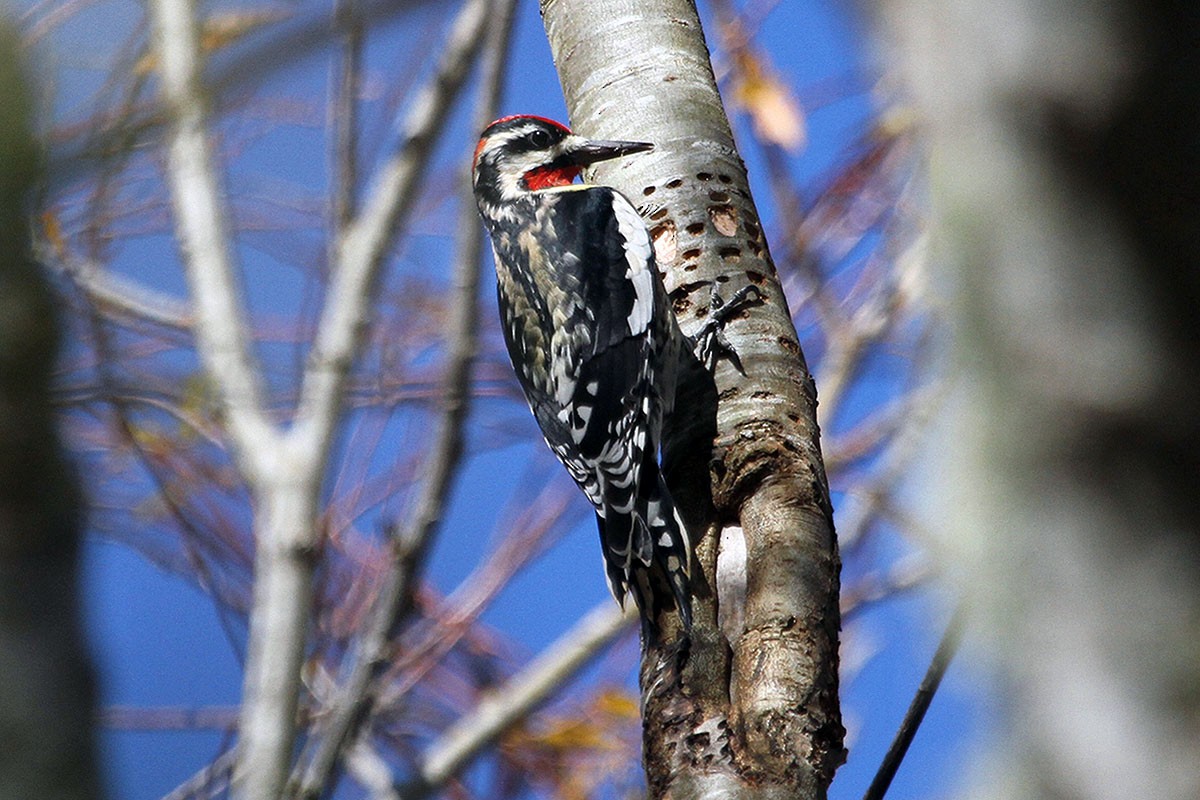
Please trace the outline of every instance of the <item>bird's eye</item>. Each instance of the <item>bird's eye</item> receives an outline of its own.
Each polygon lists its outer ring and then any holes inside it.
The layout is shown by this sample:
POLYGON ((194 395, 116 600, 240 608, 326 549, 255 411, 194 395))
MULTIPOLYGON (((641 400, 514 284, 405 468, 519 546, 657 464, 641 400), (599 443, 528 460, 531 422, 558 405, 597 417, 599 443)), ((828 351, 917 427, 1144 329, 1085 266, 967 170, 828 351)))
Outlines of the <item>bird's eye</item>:
POLYGON ((531 144, 539 149, 549 147, 551 143, 551 138, 549 133, 545 130, 537 129, 530 133, 528 138, 531 144))

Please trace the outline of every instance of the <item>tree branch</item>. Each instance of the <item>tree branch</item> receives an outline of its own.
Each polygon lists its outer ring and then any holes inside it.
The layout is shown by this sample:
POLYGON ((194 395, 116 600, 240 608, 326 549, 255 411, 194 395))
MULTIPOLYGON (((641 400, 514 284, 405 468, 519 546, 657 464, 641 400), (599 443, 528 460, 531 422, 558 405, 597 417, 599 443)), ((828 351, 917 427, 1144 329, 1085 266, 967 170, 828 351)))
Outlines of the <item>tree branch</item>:
POLYGON ((612 642, 623 631, 628 629, 634 618, 633 612, 626 613, 607 599, 591 611, 522 670, 480 702, 474 710, 460 718, 427 749, 418 770, 418 778, 401 791, 404 800, 420 800, 436 791, 461 770, 477 753, 555 692, 561 690, 567 680, 612 642))
MULTIPOLYGON (((310 742, 297 793, 300 798, 317 798, 327 786, 342 750, 355 736, 373 701, 369 686, 389 653, 392 632, 410 604, 414 582, 418 579, 427 549, 439 522, 462 451, 463 427, 469 406, 469 380, 476 344, 478 290, 481 270, 482 234, 471 196, 469 180, 464 180, 464 193, 458 233, 448 363, 443 388, 442 416, 415 512, 404 532, 398 536, 398 551, 380 592, 367 627, 353 653, 346 683, 336 695, 326 723, 310 742)), ((493 45, 485 71, 480 128, 493 117, 499 104, 515 0, 489 0, 494 26, 493 45)), ((473 8, 466 8, 451 37, 462 36, 464 26, 474 36, 482 34, 482 27, 477 32, 473 8)), ((461 53, 442 65, 447 69, 457 71, 468 52, 465 42, 459 42, 461 53)))
POLYGON ((354 215, 354 192, 358 177, 357 149, 358 141, 358 96, 364 38, 363 23, 358 13, 356 0, 336 0, 334 23, 340 35, 340 48, 337 61, 331 79, 332 96, 327 123, 333 132, 331 143, 332 200, 330 205, 332 250, 330 264, 336 260, 336 247, 354 215))
POLYGON ((467 0, 452 27, 435 76, 413 103, 399 150, 378 176, 375 187, 358 215, 345 231, 337 250, 337 259, 309 365, 303 380, 295 424, 289 436, 299 451, 323 460, 331 439, 344 385, 366 329, 370 301, 387 251, 398 229, 414 204, 431 149, 481 43, 493 0, 467 0))
POLYGON ((192 333, 195 319, 188 303, 109 271, 89 259, 54 254, 48 246, 42 245, 34 248, 39 262, 49 269, 64 274, 83 291, 99 309, 109 309, 125 316, 192 333))
POLYGON ((413 537, 401 535, 394 538, 395 553, 391 567, 382 584, 372 613, 356 647, 350 655, 351 663, 345 684, 335 694, 324 723, 315 731, 300 760, 300 765, 292 779, 296 786, 294 794, 303 800, 315 800, 327 789, 344 749, 353 741, 369 710, 372 699, 370 686, 380 667, 388 661, 392 630, 396 619, 410 604, 420 552, 424 551, 424 543, 413 537))
POLYGON ((201 360, 218 388, 229 428, 233 454, 252 485, 260 487, 278 453, 279 438, 265 412, 264 395, 254 358, 238 280, 232 260, 231 239, 222 204, 217 167, 207 129, 206 104, 200 89, 199 33, 192 0, 152 0, 155 34, 162 74, 162 90, 171 118, 167 175, 184 263, 193 299, 197 325, 195 331, 201 360))
POLYGON ((162 800, 194 800, 205 797, 217 797, 226 788, 237 758, 237 748, 228 748, 212 761, 204 766, 170 792, 163 796, 162 800))
POLYGON ((222 208, 216 163, 208 137, 204 100, 200 88, 199 32, 191 0, 154 0, 155 39, 163 76, 163 90, 171 118, 168 179, 187 273, 195 306, 200 357, 223 402, 233 453, 255 501, 256 565, 239 742, 239 760, 234 781, 235 794, 250 800, 276 800, 286 776, 294 738, 296 707, 311 595, 317 495, 325 452, 297 449, 294 437, 281 437, 266 415, 260 375, 252 356, 248 327, 231 256, 232 244, 222 208))
POLYGON ((948 667, 958 649, 966 622, 966 607, 961 603, 954 613, 944 632, 925 675, 902 722, 897 734, 876 775, 862 800, 882 800, 886 793, 916 733, 948 667))

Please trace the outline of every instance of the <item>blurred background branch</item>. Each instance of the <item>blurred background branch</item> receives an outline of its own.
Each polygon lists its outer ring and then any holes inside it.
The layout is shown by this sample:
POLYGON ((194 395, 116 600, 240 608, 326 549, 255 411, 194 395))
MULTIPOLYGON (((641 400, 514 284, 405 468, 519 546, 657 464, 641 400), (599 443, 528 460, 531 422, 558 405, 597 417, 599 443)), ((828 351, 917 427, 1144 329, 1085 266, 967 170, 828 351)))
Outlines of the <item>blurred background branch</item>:
POLYGON ((17 38, 5 19, 0 19, 0 103, 6 111, 0 118, 0 677, 0 797, 52 797, 74 800, 101 796, 95 745, 93 673, 82 630, 78 562, 82 522, 81 496, 63 452, 51 403, 52 366, 62 337, 51 288, 34 260, 28 218, 42 166, 33 130, 35 90, 29 85, 17 38))

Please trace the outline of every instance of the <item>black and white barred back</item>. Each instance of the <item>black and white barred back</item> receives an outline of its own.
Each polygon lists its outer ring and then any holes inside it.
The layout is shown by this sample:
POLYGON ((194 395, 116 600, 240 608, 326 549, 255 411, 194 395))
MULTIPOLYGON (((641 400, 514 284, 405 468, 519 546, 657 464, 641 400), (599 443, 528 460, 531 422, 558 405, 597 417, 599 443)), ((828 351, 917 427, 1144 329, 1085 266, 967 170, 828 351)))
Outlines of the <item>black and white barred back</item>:
POLYGON ((555 123, 530 116, 501 120, 486 129, 475 157, 474 180, 479 209, 493 241, 504 336, 515 371, 546 441, 591 502, 596 513, 610 590, 620 603, 630 590, 650 632, 660 607, 674 605, 690 629, 690 543, 660 471, 658 457, 663 418, 673 404, 676 367, 682 340, 655 264, 652 245, 645 224, 627 199, 609 187, 569 183, 582 165, 571 156, 588 142, 555 123))

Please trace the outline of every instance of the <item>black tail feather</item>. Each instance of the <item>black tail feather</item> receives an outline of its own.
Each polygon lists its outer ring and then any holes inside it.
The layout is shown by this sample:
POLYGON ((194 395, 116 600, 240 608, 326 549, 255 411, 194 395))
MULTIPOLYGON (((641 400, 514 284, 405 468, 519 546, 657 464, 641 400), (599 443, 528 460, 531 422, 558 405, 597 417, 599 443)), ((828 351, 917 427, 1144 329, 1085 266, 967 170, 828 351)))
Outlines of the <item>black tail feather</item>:
POLYGON ((597 522, 606 560, 606 573, 610 589, 621 604, 627 591, 632 594, 641 616, 644 634, 657 639, 657 616, 663 609, 674 608, 678 612, 685 631, 690 632, 692 621, 690 581, 691 543, 655 461, 649 459, 642 469, 638 501, 631 513, 618 513, 609 505, 603 517, 597 514, 597 522))

